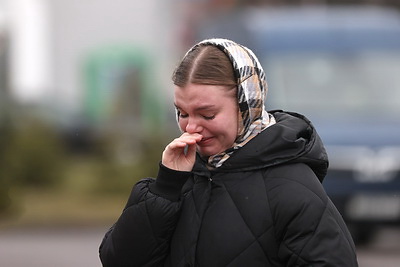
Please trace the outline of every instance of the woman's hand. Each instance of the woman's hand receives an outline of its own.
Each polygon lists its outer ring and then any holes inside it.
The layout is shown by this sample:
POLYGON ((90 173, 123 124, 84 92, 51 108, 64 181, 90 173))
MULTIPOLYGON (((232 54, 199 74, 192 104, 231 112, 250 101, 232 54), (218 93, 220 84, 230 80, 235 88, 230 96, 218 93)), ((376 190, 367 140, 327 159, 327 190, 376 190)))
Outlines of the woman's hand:
POLYGON ((202 139, 201 135, 196 133, 194 134, 190 134, 185 132, 179 137, 175 139, 169 144, 167 145, 162 154, 162 164, 167 167, 174 170, 181 171, 191 171, 194 165, 196 157, 196 143, 202 139), (186 146, 187 148, 185 152, 186 146))

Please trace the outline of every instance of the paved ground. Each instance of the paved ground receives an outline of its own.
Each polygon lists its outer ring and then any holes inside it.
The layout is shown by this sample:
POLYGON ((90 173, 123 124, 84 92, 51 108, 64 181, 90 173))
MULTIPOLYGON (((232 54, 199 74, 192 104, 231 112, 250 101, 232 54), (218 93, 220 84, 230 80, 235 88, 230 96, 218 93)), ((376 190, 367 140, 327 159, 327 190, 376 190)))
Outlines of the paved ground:
POLYGON ((360 267, 400 267, 400 228, 389 228, 381 231, 375 238, 373 243, 366 247, 358 247, 358 255, 359 263, 360 267))
MULTIPOLYGON (((98 246, 107 227, 103 228, 69 229, 23 229, 16 230, 0 231, 0 267, 6 267, 92 267, 101 266, 98 256, 98 246)), ((400 266, 400 229, 385 229, 378 235, 376 239, 370 246, 358 248, 358 255, 360 267, 396 267, 400 266)))
POLYGON ((102 229, 98 228, 94 229, 32 229, 14 230, 6 232, 0 232, 0 266, 5 267, 24 267, 28 266, 37 267, 92 267, 101 266, 98 256, 98 247, 106 228, 102 229))

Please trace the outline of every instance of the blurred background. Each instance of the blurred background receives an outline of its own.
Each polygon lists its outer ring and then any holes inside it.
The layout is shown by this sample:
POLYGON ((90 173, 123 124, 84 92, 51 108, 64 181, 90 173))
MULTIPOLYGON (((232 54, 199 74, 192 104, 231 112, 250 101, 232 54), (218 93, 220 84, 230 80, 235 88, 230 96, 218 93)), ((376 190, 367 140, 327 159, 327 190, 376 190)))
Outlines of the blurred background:
POLYGON ((165 145, 178 134, 173 107, 171 74, 175 66, 188 48, 201 39, 213 37, 230 38, 251 48, 258 56, 267 73, 269 85, 268 108, 286 109, 304 113, 312 120, 326 143, 332 166, 324 183, 325 188, 345 218, 357 243, 360 266, 399 266, 400 182, 400 2, 396 0, 250 0, 178 0, 172 1, 154 0, 140 1, 118 0, 0 0, 0 266, 100 266, 97 250, 103 235, 118 217, 134 184, 141 178, 156 175, 158 162, 165 145))

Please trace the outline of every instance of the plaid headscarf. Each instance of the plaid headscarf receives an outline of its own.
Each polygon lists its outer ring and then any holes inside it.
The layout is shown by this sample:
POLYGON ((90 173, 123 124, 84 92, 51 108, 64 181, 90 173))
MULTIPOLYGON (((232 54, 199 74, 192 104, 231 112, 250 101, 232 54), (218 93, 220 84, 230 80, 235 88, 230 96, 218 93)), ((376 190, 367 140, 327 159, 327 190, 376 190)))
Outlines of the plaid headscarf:
POLYGON ((239 110, 238 122, 239 127, 237 137, 232 147, 225 151, 216 155, 210 156, 207 163, 213 168, 218 168, 238 149, 242 147, 258 134, 268 127, 274 124, 275 120, 272 115, 267 113, 264 104, 268 88, 265 74, 257 58, 251 50, 230 40, 217 38, 219 39, 207 39, 197 44, 190 49, 187 54, 199 46, 210 45, 217 47, 227 55, 232 63, 238 87, 237 95, 239 110))

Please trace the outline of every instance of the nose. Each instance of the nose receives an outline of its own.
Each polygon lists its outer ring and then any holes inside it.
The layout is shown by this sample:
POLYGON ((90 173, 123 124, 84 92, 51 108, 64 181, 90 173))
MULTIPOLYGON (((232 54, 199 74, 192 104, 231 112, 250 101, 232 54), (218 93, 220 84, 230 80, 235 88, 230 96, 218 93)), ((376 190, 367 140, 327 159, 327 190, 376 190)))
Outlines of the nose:
POLYGON ((203 128, 196 119, 193 119, 189 118, 188 122, 185 129, 187 133, 193 134, 194 133, 200 133, 203 129, 203 128))

